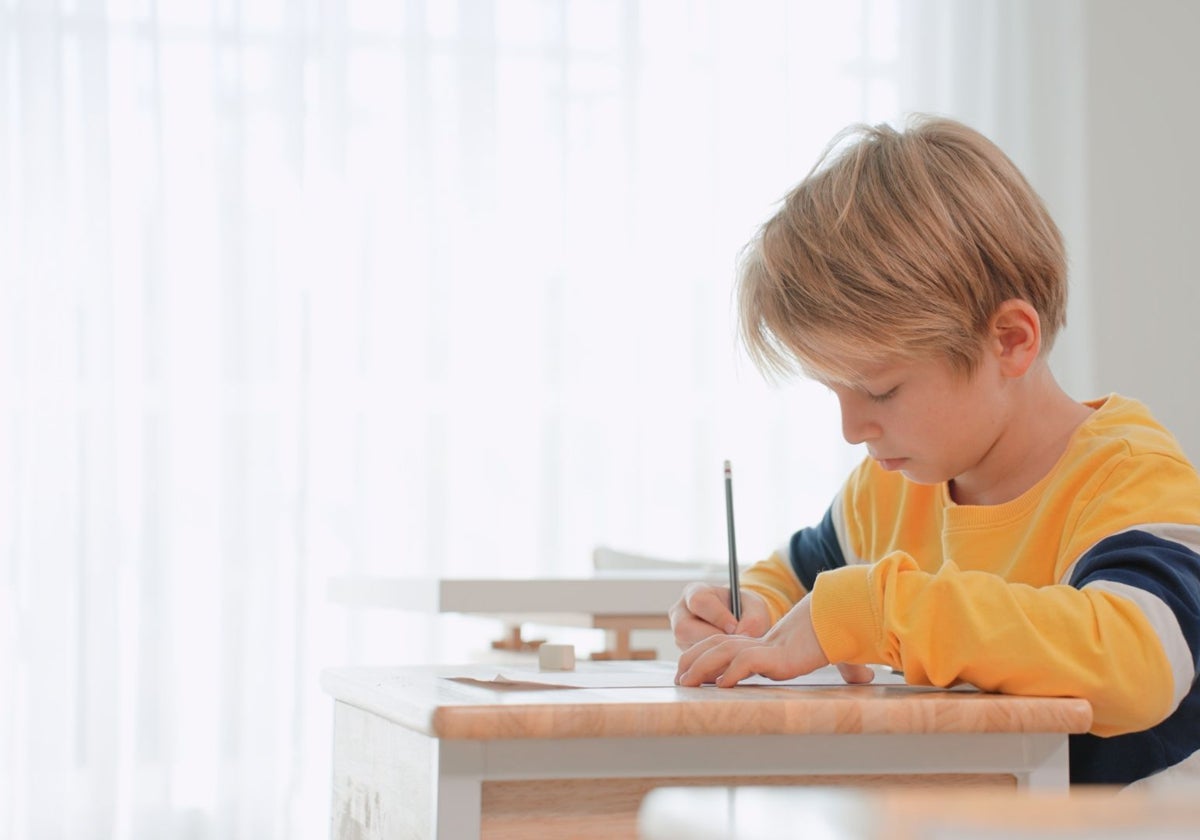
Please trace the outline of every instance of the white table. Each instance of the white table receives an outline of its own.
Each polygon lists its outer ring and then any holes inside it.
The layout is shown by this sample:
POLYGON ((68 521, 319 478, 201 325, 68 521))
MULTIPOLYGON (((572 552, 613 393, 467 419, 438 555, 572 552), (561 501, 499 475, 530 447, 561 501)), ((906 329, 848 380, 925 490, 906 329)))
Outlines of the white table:
POLYGON ((327 596, 332 602, 352 607, 373 607, 432 613, 457 613, 493 616, 506 620, 513 629, 506 638, 492 644, 504 649, 532 649, 537 644, 520 638, 521 620, 537 620, 547 624, 584 625, 611 631, 610 649, 592 656, 597 659, 626 659, 653 658, 654 652, 633 649, 630 637, 632 630, 670 628, 666 613, 689 582, 706 579, 725 584, 719 569, 708 568, 654 569, 645 571, 621 570, 575 578, 556 577, 525 579, 499 578, 411 578, 368 576, 347 576, 330 579, 327 596))
MULTIPOLYGON (((396 837, 468 839, 478 837, 634 837, 640 800, 653 788, 684 784, 795 784, 815 776, 844 783, 998 784, 1052 790, 1068 788, 1068 734, 1088 730, 1092 711, 1086 701, 1067 698, 1034 698, 889 685, 759 686, 683 688, 660 680, 646 687, 592 688, 503 687, 463 682, 452 677, 491 680, 497 666, 376 668, 334 669, 322 674, 322 686, 335 700, 333 836, 337 840, 379 840, 396 837)), ((674 669, 667 663, 584 662, 580 674, 613 675, 615 669, 674 669)))

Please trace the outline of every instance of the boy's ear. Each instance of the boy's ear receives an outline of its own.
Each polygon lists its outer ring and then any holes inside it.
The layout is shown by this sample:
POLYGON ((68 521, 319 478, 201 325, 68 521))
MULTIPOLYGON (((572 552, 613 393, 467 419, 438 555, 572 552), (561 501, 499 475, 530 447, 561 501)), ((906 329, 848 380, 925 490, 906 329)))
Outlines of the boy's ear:
POLYGON ((1038 358, 1041 348, 1040 318, 1035 308, 1025 300, 1011 299, 1003 302, 992 317, 989 335, 989 345, 995 353, 1003 375, 1014 378, 1022 376, 1038 358))

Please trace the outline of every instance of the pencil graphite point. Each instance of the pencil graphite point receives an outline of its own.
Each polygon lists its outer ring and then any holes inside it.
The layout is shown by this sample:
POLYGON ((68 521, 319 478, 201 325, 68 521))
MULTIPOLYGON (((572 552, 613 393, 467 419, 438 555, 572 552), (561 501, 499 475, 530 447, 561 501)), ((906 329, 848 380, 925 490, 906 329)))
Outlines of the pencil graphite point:
POLYGON ((729 476, 731 472, 731 464, 730 460, 724 460, 724 472, 726 476, 729 476))

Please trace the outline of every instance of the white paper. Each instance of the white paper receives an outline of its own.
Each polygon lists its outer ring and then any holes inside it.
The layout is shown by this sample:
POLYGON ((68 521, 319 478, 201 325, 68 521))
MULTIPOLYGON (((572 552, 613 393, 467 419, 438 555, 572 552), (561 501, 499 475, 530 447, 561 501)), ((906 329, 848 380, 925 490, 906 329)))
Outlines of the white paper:
MULTIPOLYGON (((501 685, 543 685, 549 687, 576 688, 628 688, 675 687, 676 664, 667 660, 642 663, 595 663, 583 670, 566 672, 542 671, 515 668, 499 671, 491 682, 501 685), (600 665, 613 667, 596 667, 600 665)), ((756 675, 743 680, 739 685, 780 686, 843 686, 848 685, 834 666, 827 666, 811 673, 783 681, 775 681, 756 675)), ((883 666, 873 666, 876 675, 871 685, 905 685, 904 677, 883 666)))

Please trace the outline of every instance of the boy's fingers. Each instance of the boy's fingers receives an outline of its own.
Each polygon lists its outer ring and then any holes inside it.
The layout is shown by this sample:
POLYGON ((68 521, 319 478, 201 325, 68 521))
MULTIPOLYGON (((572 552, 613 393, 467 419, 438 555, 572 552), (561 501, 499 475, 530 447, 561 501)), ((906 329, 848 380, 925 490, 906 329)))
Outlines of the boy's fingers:
POLYGON ((769 627, 769 621, 763 616, 757 614, 749 616, 743 614, 743 618, 737 625, 734 632, 739 635, 745 635, 753 637, 760 637, 765 634, 769 627))
POLYGON ((742 595, 742 611, 741 618, 734 631, 738 635, 744 635, 754 637, 762 637, 770 628, 771 624, 769 612, 763 598, 755 592, 743 590, 742 595))
POLYGON ((874 671, 869 666, 857 664, 844 663, 840 663, 836 666, 842 677, 849 684, 863 684, 872 682, 874 678, 874 671))
POLYGON ((680 669, 680 684, 695 685, 714 683, 721 687, 730 687, 755 674, 763 674, 774 679, 785 678, 776 676, 786 670, 779 651, 749 639, 735 638, 707 646, 703 654, 690 660, 690 667, 680 669))
POLYGON ((737 640, 721 635, 713 635, 697 643, 682 653, 677 665, 676 682, 682 685, 699 685, 706 681, 711 682, 713 677, 722 672, 741 647, 734 642, 746 640, 737 640))
POLYGON ((757 645, 744 649, 733 658, 725 669, 716 679, 716 685, 723 687, 731 687, 754 675, 760 675, 772 680, 787 680, 806 672, 805 669, 789 661, 781 649, 766 645, 757 645))
POLYGON ((723 588, 700 584, 693 584, 688 587, 685 597, 687 608, 692 614, 727 634, 731 634, 736 630, 737 622, 731 611, 723 588))
POLYGON ((760 648, 755 648, 743 652, 733 658, 720 674, 715 675, 715 684, 720 687, 727 688, 735 686, 742 680, 756 673, 760 673, 757 663, 762 658, 761 653, 766 649, 760 648))
POLYGON ((717 628, 706 622, 693 616, 688 615, 677 620, 674 626, 674 639, 678 647, 684 651, 705 639, 721 634, 717 628))

